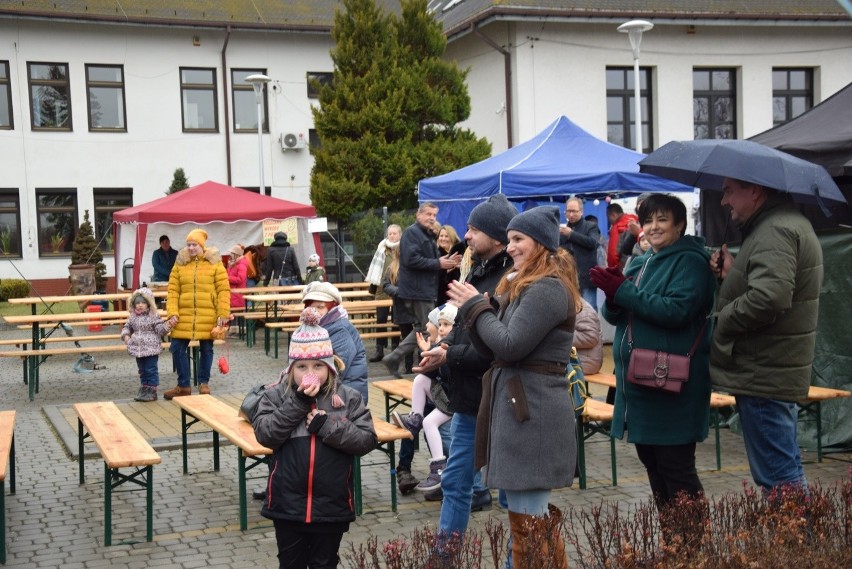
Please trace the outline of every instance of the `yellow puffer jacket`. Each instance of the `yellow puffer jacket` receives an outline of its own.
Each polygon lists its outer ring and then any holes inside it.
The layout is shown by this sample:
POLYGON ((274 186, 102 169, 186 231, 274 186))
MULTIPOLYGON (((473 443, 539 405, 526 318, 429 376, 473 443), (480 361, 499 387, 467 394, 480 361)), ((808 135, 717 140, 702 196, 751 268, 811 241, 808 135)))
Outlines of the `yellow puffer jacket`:
POLYGON ((173 338, 196 340, 211 340, 211 329, 216 326, 217 318, 228 318, 230 313, 230 287, 226 270, 222 263, 218 249, 210 247, 200 256, 191 258, 185 248, 180 250, 169 278, 167 304, 167 317, 178 316, 178 324, 170 331, 173 338))

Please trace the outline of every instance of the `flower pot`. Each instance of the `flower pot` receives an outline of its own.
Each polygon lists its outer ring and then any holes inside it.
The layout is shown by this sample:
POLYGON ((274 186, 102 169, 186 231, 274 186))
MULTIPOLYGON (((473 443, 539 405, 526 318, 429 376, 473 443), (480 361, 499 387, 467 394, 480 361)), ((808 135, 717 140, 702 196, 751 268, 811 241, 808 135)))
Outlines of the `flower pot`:
POLYGON ((96 266, 91 264, 75 264, 69 265, 69 278, 71 285, 71 295, 90 295, 95 293, 96 287, 95 274, 96 266))

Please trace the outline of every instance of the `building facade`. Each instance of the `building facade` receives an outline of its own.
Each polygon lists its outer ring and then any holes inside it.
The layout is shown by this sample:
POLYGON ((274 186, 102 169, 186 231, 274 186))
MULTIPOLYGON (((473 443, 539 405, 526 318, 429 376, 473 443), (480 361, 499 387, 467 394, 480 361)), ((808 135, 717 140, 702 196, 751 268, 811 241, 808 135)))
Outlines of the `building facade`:
MULTIPOLYGON (((332 71, 330 31, 338 1, 175 2, 173 7, 153 9, 144 1, 89 2, 64 9, 61 2, 1 0, 0 5, 0 248, 0 278, 19 278, 18 270, 44 294, 64 292, 73 235, 88 209, 104 253, 111 251, 111 211, 163 197, 177 168, 183 168, 191 185, 211 180, 259 192, 257 102, 247 76, 259 73, 270 77, 262 102, 262 148, 265 194, 308 204, 313 136, 311 106, 317 104, 312 79, 327 81, 332 71)), ((467 69, 473 113, 464 125, 492 142, 494 154, 529 138, 563 113, 595 136, 633 148, 633 56, 626 36, 616 31, 618 25, 635 17, 651 21, 655 27, 643 36, 639 60, 643 107, 643 146, 647 152, 671 140, 699 137, 746 138, 785 121, 834 93, 852 80, 852 20, 835 1, 755 2, 754 13, 742 13, 742 2, 597 2, 432 0, 428 7, 443 24, 450 42, 445 56, 467 69)), ((378 2, 389 9, 399 10, 396 1, 378 2)), ((111 277, 114 263, 105 259, 111 277)), ((183 236, 171 236, 177 246, 183 236)))

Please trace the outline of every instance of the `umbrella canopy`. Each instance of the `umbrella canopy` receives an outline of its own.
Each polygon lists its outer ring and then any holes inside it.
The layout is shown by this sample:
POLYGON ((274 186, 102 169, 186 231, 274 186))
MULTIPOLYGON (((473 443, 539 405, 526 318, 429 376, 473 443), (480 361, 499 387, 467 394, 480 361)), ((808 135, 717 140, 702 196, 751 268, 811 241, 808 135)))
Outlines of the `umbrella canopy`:
POLYGON ((724 178, 733 178, 789 193, 799 202, 821 204, 825 200, 846 203, 845 198, 835 183, 823 167, 757 143, 744 140, 713 140, 675 141, 666 144, 650 154, 639 162, 640 172, 652 174, 704 189, 721 190, 724 178))

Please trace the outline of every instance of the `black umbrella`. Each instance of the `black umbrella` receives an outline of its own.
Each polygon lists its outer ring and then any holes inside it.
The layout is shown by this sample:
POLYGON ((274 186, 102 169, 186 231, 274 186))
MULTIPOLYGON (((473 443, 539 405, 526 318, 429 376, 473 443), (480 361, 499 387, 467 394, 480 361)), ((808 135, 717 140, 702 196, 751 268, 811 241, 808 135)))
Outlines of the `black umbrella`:
POLYGON ((792 194, 794 199, 802 203, 817 203, 828 214, 824 200, 846 203, 846 199, 825 169, 821 166, 754 142, 743 140, 714 140, 676 141, 668 143, 639 161, 640 171, 704 189, 721 190, 725 177, 749 182, 792 194))

